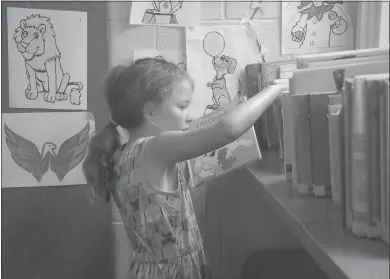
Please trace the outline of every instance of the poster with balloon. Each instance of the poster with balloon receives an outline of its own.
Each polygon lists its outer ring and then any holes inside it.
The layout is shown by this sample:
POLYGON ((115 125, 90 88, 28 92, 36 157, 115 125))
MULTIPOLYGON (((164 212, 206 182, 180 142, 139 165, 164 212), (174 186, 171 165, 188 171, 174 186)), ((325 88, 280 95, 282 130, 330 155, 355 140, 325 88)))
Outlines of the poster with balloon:
POLYGON ((190 109, 191 114, 195 119, 208 114, 221 107, 224 107, 242 94, 246 96, 247 92, 245 69, 246 64, 262 62, 262 55, 258 43, 256 34, 248 24, 233 26, 206 26, 188 27, 186 37, 187 61, 187 69, 189 73, 194 80, 195 88, 193 99, 190 109))

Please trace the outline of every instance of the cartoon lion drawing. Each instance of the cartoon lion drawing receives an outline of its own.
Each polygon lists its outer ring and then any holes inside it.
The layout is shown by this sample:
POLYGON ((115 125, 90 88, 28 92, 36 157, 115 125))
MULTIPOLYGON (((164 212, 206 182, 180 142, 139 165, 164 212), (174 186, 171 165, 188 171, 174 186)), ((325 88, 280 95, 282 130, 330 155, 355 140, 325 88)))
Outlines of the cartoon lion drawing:
POLYGON ((45 101, 52 103, 59 101, 70 99, 70 103, 74 105, 80 105, 80 101, 82 84, 78 82, 70 82, 70 75, 63 71, 61 63, 61 53, 57 45, 55 32, 49 18, 36 14, 21 20, 20 25, 15 31, 13 38, 17 45, 17 49, 21 54, 25 61, 26 73, 29 83, 25 91, 26 98, 32 100, 37 98, 39 93, 43 93, 45 101))

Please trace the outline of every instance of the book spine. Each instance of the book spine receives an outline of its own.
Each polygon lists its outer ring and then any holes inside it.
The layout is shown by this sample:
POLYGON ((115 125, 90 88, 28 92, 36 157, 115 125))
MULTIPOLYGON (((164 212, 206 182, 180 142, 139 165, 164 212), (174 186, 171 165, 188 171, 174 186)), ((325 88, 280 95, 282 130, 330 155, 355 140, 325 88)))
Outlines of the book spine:
POLYGON ((343 221, 344 226, 350 229, 352 228, 352 211, 351 190, 352 186, 351 185, 351 104, 351 100, 354 88, 354 80, 346 80, 344 84, 344 89, 342 92, 342 101, 344 120, 344 141, 345 145, 344 152, 345 150, 344 159, 345 183, 344 190, 342 191, 342 195, 343 221))
MULTIPOLYGON (((263 89, 262 84, 262 79, 261 70, 262 66, 260 63, 250 64, 245 67, 248 89, 248 98, 252 97, 258 93, 263 89)), ((266 112, 265 112, 254 125, 255 130, 258 143, 260 148, 264 150, 268 149, 268 145, 267 132, 266 125, 267 125, 265 116, 266 112)))
MULTIPOLYGON (((261 70, 261 78, 262 88, 265 88, 272 84, 274 80, 280 78, 280 68, 284 66, 285 70, 288 66, 294 64, 296 60, 283 60, 281 61, 277 61, 265 63, 262 63, 261 70)), ((277 149, 280 144, 278 136, 277 127, 275 124, 274 106, 272 105, 266 110, 262 116, 264 125, 264 130, 265 136, 267 140, 267 149, 277 149)))
POLYGON ((278 102, 274 104, 275 126, 276 126, 277 137, 277 141, 278 145, 277 147, 279 151, 279 157, 282 161, 284 158, 284 138, 283 134, 284 134, 283 128, 283 124, 282 109, 281 104, 278 102))
POLYGON ((311 150, 311 156, 313 179, 313 192, 316 197, 331 197, 330 169, 329 156, 329 125, 327 116, 328 112, 329 96, 335 92, 330 93, 315 93, 309 95, 310 105, 310 124, 311 150))
POLYGON ((367 82, 368 87, 366 91, 368 111, 368 117, 367 122, 369 147, 368 145, 369 167, 369 182, 368 184, 370 193, 369 196, 369 227, 368 236, 372 238, 379 237, 381 236, 381 199, 380 195, 381 191, 380 182, 380 137, 380 127, 379 108, 380 106, 379 83, 374 80, 367 82))
POLYGON ((380 175, 378 171, 379 167, 379 136, 379 127, 378 110, 379 104, 376 92, 375 83, 364 78, 355 77, 355 91, 352 98, 351 117, 352 115, 351 152, 351 162, 352 166, 351 170, 352 186, 352 214, 353 219, 352 226, 352 231, 356 236, 377 237, 381 236, 380 215, 380 186, 379 179, 380 175))
POLYGON ((352 209, 352 232, 358 236, 366 236, 368 230, 369 208, 368 197, 369 193, 368 188, 368 182, 369 174, 368 170, 369 166, 368 157, 368 149, 367 126, 367 108, 365 105, 366 100, 365 95, 365 80, 355 80, 355 90, 352 98, 351 115, 352 123, 351 136, 351 187, 352 209))
POLYGON ((281 96, 282 106, 283 130, 283 134, 284 140, 283 138, 284 150, 284 165, 285 173, 287 180, 292 181, 292 166, 293 158, 292 160, 293 153, 292 155, 293 149, 293 126, 291 104, 291 96, 289 91, 284 91, 281 96))
POLYGON ((389 85, 389 81, 381 81, 380 92, 380 137, 381 141, 380 148, 380 159, 381 165, 380 169, 381 175, 381 214, 382 230, 381 234, 382 238, 385 242, 389 243, 389 189, 390 181, 389 177, 390 167, 390 133, 389 135, 390 127, 390 104, 389 85))
POLYGON ((331 190, 331 194, 334 204, 341 205, 342 193, 341 193, 343 185, 342 178, 343 161, 341 157, 343 155, 342 148, 341 128, 340 124, 341 112, 342 108, 341 104, 334 104, 328 106, 329 112, 329 148, 330 168, 331 190))
POLYGON ((297 194, 308 195, 313 193, 313 186, 311 154, 310 124, 310 113, 309 94, 299 94, 297 95, 293 95, 291 100, 293 113, 294 139, 294 150, 296 165, 294 161, 297 173, 297 180, 294 186, 297 194))

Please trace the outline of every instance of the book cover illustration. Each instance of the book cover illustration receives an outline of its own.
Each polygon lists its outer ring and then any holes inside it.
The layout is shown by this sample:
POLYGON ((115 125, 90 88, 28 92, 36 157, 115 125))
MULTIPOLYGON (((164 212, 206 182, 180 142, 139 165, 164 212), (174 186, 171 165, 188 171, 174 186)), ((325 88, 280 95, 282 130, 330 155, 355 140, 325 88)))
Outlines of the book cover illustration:
MULTIPOLYGON (((212 180, 220 176, 231 172, 257 160, 261 159, 261 155, 253 126, 246 133, 236 140, 223 147, 200 156, 193 159, 189 160, 190 173, 193 186, 196 186, 212 180)), ((190 129, 197 129, 214 123, 221 120, 236 103, 235 103, 230 106, 221 108, 216 110, 212 113, 195 120, 191 122, 190 129)))

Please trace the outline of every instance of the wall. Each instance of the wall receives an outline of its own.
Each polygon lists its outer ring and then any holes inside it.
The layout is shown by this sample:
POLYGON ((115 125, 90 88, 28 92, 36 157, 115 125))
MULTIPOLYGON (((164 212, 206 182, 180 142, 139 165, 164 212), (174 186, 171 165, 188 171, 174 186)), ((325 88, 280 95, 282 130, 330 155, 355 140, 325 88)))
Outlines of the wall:
MULTIPOLYGON (((257 192, 258 182, 251 177, 247 170, 243 169, 205 186, 201 186, 193 190, 193 198, 198 220, 208 254, 210 258, 214 278, 235 279, 240 278, 241 267, 246 258, 255 251, 274 248, 295 248, 300 246, 297 240, 284 226, 257 192)), ((129 16, 132 2, 108 2, 109 57, 109 66, 131 63, 133 59, 133 49, 172 49, 180 51, 185 50, 185 29, 176 27, 129 26, 129 16)), ((202 24, 229 24, 236 23, 245 9, 249 6, 249 2, 231 2, 226 3, 206 1, 202 5, 202 24)), ((131 250, 121 222, 114 207, 113 226, 115 234, 115 264, 116 278, 124 278, 131 260, 131 250)), ((280 20, 280 2, 274 2, 265 17, 271 20, 280 20)))
POLYGON ((380 30, 379 47, 388 47, 389 43, 389 2, 387 1, 383 1, 381 7, 381 19, 380 30))
MULTIPOLYGON (((63 279, 84 279, 88 278, 101 279, 112 278, 113 268, 111 224, 111 212, 109 204, 91 204, 87 195, 88 185, 82 185, 69 186, 13 188, 2 188, 2 207, 2 262, 1 279, 44 279, 48 278, 63 279)), ((96 123, 96 129, 100 130, 107 121, 108 117, 101 89, 103 79, 106 75, 108 70, 107 31, 107 19, 106 3, 70 2, 30 2, 2 2, 2 19, 1 23, 2 33, 2 86, 1 90, 2 108, 2 113, 35 112, 44 110, 20 109, 12 109, 8 107, 8 53, 7 30, 7 7, 14 7, 79 11, 87 11, 88 23, 88 110, 94 115, 96 123)))

